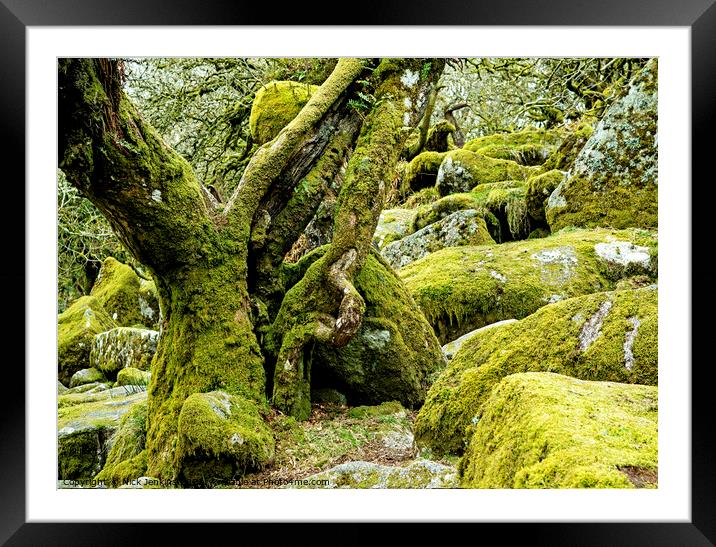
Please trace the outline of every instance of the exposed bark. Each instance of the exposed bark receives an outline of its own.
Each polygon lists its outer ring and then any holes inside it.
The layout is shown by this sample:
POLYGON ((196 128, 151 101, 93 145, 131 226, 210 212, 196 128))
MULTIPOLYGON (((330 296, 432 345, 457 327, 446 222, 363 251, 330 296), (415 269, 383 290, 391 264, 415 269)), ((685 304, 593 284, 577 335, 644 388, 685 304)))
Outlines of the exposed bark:
POLYGON ((454 126, 455 130, 453 133, 453 141, 458 148, 462 148, 465 143, 465 138, 464 133, 459 124, 454 114, 455 111, 465 108, 469 108, 468 103, 456 103, 448 106, 444 111, 444 118, 454 126))

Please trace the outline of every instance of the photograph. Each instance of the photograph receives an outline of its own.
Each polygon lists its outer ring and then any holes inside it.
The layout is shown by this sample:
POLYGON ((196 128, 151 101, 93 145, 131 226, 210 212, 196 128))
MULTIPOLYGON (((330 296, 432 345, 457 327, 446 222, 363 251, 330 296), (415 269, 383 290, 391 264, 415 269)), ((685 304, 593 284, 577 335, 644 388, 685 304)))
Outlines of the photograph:
POLYGON ((57 256, 56 489, 659 489, 659 60, 658 56, 341 57, 60 57, 56 59, 57 128, 56 203, 57 256))

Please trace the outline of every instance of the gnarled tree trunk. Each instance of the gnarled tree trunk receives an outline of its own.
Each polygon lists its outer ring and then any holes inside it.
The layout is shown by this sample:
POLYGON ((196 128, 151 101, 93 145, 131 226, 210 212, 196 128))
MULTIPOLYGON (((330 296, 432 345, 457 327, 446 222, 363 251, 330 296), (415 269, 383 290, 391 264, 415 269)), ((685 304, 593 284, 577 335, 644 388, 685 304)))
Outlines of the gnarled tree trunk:
POLYGON ((226 204, 220 203, 194 176, 188 163, 170 149, 141 117, 122 91, 121 62, 101 59, 62 59, 59 63, 59 162, 68 179, 105 214, 117 235, 137 259, 151 270, 159 291, 163 316, 159 346, 153 361, 149 396, 147 450, 149 476, 190 482, 197 474, 228 478, 248 468, 261 466, 272 458, 272 438, 261 418, 269 398, 278 409, 304 419, 310 410, 310 362, 303 358, 314 342, 342 346, 348 343, 360 327, 366 304, 353 282, 367 258, 391 170, 402 148, 408 128, 420 120, 430 89, 442 69, 442 60, 396 59, 377 62, 343 58, 301 111, 273 140, 260 147, 251 159, 238 186, 226 204), (284 257, 313 216, 332 180, 346 167, 345 180, 338 198, 333 241, 288 291, 281 269, 284 257), (348 105, 357 90, 374 98, 367 115, 348 105))

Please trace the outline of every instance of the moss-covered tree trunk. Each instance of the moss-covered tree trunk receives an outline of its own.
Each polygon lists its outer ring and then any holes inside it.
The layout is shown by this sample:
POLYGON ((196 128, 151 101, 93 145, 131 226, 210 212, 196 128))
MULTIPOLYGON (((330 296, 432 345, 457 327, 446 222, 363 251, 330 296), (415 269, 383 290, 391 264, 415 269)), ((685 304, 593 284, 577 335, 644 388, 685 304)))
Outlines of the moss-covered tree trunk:
POLYGON ((419 121, 430 87, 443 67, 441 61, 391 60, 378 64, 362 59, 343 59, 293 120, 253 155, 234 194, 223 205, 195 178, 188 163, 170 149, 144 121, 122 91, 122 63, 101 59, 64 59, 59 61, 59 164, 69 180, 102 211, 127 249, 151 270, 159 291, 163 318, 149 393, 147 448, 148 475, 186 482, 205 473, 227 478, 249 467, 259 467, 271 459, 273 439, 260 418, 270 395, 278 408, 304 418, 309 404, 307 371, 300 370, 303 348, 314 339, 345 346, 359 327, 365 305, 352 280, 364 263, 383 202, 385 183, 404 143, 406 129, 419 121), (332 244, 287 294, 279 272, 284 256, 313 216, 325 191, 350 155, 338 207, 332 244), (359 90, 375 98, 366 115, 352 109, 347 101, 359 90), (267 393, 266 371, 274 377, 272 393, 267 393))

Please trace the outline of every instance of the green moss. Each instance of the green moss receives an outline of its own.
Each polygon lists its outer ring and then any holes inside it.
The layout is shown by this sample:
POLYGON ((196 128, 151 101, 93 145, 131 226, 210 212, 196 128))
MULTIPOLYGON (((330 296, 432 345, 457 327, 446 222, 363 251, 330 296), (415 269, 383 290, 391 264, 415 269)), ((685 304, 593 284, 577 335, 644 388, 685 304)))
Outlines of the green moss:
POLYGON ((483 331, 467 340, 430 390, 427 399, 416 420, 416 439, 438 452, 459 452, 463 450, 467 428, 480 420, 484 403, 493 388, 502 378, 518 372, 543 371, 559 373, 583 379, 656 385, 658 377, 657 338, 657 292, 654 287, 636 290, 592 294, 569 299, 546 306, 525 319, 483 331))
POLYGON ((515 238, 521 238, 527 235, 529 226, 529 221, 526 216, 524 181, 502 181, 476 185, 470 192, 457 193, 446 196, 432 203, 420 206, 415 217, 414 229, 418 230, 442 219, 458 210, 474 209, 482 213, 491 237, 497 242, 509 241, 515 238))
POLYGON ((427 151, 420 154, 411 160, 407 168, 402 182, 404 187, 416 192, 423 189, 435 186, 435 184, 440 166, 446 154, 442 152, 427 151))
POLYGON ((411 209, 434 202, 440 198, 439 192, 432 186, 431 187, 425 188, 409 196, 404 202, 403 207, 407 209, 411 209))
POLYGON ((107 380, 102 372, 94 368, 89 368, 87 369, 81 369, 74 374, 70 380, 70 388, 71 388, 92 383, 106 382, 107 380))
POLYGON ((91 296, 85 296, 77 300, 66 310, 58 316, 58 378, 64 385, 69 385, 72 375, 78 371, 89 367, 90 361, 90 353, 94 337, 97 333, 114 328, 115 324, 112 319, 103 308, 99 300, 91 296))
POLYGON ((254 142, 260 145, 270 141, 277 136, 281 129, 294 119, 319 86, 290 81, 273 81, 261 87, 254 98, 249 119, 249 127, 254 142))
POLYGON ((461 486, 472 488, 632 488, 636 486, 655 488, 658 464, 658 396, 656 387, 605 382, 583 381, 551 373, 526 373, 510 375, 499 383, 486 402, 479 422, 475 427, 466 452, 460 462, 461 486))
POLYGON ((535 168, 522 166, 513 161, 492 158, 464 149, 448 152, 442 162, 438 172, 436 186, 441 196, 461 192, 465 192, 480 184, 513 180, 524 180, 535 172, 535 168))
POLYGON ((538 165, 543 163, 553 150, 557 148, 564 138, 564 130, 560 128, 547 130, 543 129, 528 128, 522 131, 510 133, 498 133, 476 138, 466 143, 462 149, 495 158, 512 160, 524 165, 538 165))
POLYGON ((103 469, 95 478, 115 487, 129 480, 137 479, 145 474, 147 465, 145 448, 146 436, 147 406, 146 401, 141 401, 133 406, 121 419, 118 430, 111 439, 111 446, 103 469))
POLYGON ((120 370, 117 375, 117 385, 120 386, 128 385, 145 386, 149 384, 151 377, 151 373, 131 367, 127 367, 120 370))
POLYGON ((198 487, 210 487, 224 484, 250 470, 259 469, 268 464, 274 457, 274 439, 255 402, 219 391, 206 393, 196 393, 186 399, 179 414, 177 447, 175 457, 180 480, 187 486, 198 487))
POLYGON ((592 230, 565 230, 545 238, 506 243, 495 246, 467 247, 453 247, 440 250, 412 263, 400 270, 399 275, 435 330, 441 343, 446 343, 472 330, 500 320, 525 317, 551 301, 614 288, 615 276, 610 271, 609 264, 595 253, 595 245, 613 240, 634 243, 652 254, 647 267, 634 263, 629 268, 636 268, 653 278, 656 274, 656 233, 631 229, 623 231, 596 229, 592 230))
POLYGON ((432 203, 420 206, 416 213, 413 226, 416 231, 442 219, 455 212, 460 210, 473 209, 478 210, 485 209, 485 200, 477 196, 470 193, 457 193, 439 199, 432 203))
POLYGON ((93 478, 103 467, 112 436, 119 426, 121 417, 135 405, 146 399, 146 393, 126 394, 116 393, 111 399, 106 392, 92 396, 78 394, 60 396, 67 399, 80 398, 69 404, 58 404, 58 478, 63 479, 93 478))
POLYGON ((111 256, 104 260, 97 280, 91 291, 91 295, 97 298, 109 315, 111 315, 117 324, 121 326, 132 326, 137 324, 151 326, 157 323, 159 319, 159 310, 158 299, 154 282, 141 279, 130 266, 121 263, 111 256))
POLYGON ((312 359, 312 384, 333 387, 346 394, 351 404, 375 404, 387 401, 397 400, 407 407, 413 408, 421 405, 427 392, 429 375, 446 365, 440 346, 430 326, 398 277, 377 254, 372 253, 355 279, 355 286, 365 300, 366 308, 363 321, 358 333, 346 346, 339 348, 318 343, 314 349, 312 359))
POLYGON ((554 190, 564 178, 565 174, 561 171, 555 169, 531 178, 527 181, 526 202, 527 211, 531 217, 537 221, 546 221, 545 212, 547 201, 554 190))
POLYGON ((106 485, 119 486, 126 484, 146 475, 147 467, 147 452, 144 450, 138 454, 119 463, 110 470, 105 471, 106 467, 96 478, 98 480, 103 480, 106 485))
POLYGON ((583 118, 574 126, 567 129, 568 133, 561 145, 548 157, 542 166, 547 170, 557 169, 564 171, 568 170, 572 165, 577 155, 582 149, 589 138, 592 134, 597 120, 590 118, 583 118))
POLYGON ((397 270, 416 260, 436 251, 447 247, 489 245, 496 243, 489 233, 484 217, 485 212, 472 209, 468 209, 455 212, 438 221, 427 226, 414 233, 386 246, 382 249, 381 254, 392 268, 397 270))
POLYGON ((398 401, 389 401, 376 406, 359 406, 348 409, 346 414, 351 418, 362 419, 368 417, 373 417, 389 415, 406 411, 398 401))
POLYGON ((538 239, 542 238, 547 237, 550 235, 550 231, 548 229, 542 228, 536 228, 530 232, 527 239, 538 239))

